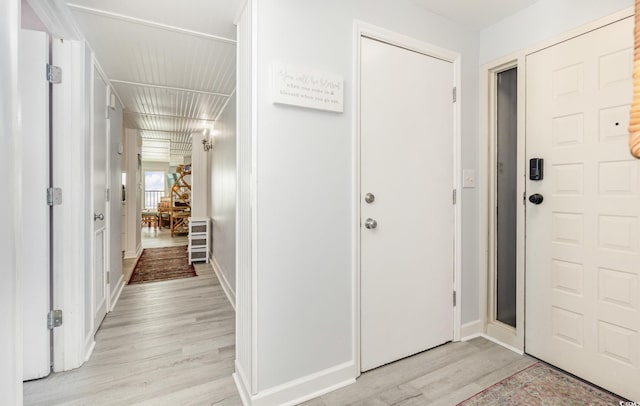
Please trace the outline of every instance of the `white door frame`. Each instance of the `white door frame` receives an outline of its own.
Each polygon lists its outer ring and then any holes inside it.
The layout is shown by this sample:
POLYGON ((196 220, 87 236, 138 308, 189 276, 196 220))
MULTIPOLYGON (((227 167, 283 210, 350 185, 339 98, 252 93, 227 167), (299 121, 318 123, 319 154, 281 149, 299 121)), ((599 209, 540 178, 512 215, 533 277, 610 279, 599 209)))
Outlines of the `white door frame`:
MULTIPOLYGON (((480 68, 481 136, 480 175, 481 182, 480 199, 480 210, 481 214, 479 236, 481 261, 480 278, 482 282, 480 302, 482 330, 479 334, 519 353, 527 351, 524 345, 525 305, 524 281, 526 270, 524 266, 519 266, 517 276, 518 281, 517 290, 518 317, 519 335, 518 340, 522 339, 521 345, 514 345, 515 335, 507 329, 492 321, 490 316, 493 291, 490 286, 493 273, 492 266, 493 240, 496 236, 492 234, 494 218, 491 214, 494 202, 492 192, 496 189, 491 166, 496 153, 493 143, 495 136, 495 127, 492 122, 494 97, 492 76, 509 66, 518 66, 518 141, 519 149, 526 144, 526 114, 525 97, 526 57, 533 53, 634 15, 634 6, 620 11, 566 32, 512 54, 490 62, 480 68)), ((519 244, 523 244, 525 235, 525 223, 518 230, 519 244)), ((519 167, 526 168, 525 155, 520 155, 518 163, 519 167)), ((522 178, 518 190, 524 190, 526 179, 522 178)), ((525 259, 518 257, 518 264, 525 259)))
POLYGON ((488 337, 497 341, 517 352, 524 353, 524 265, 525 205, 518 205, 517 241, 516 298, 516 313, 517 325, 515 329, 495 319, 495 288, 494 283, 496 272, 496 219, 495 208, 497 203, 495 174, 495 165, 497 157, 496 144, 497 135, 496 120, 496 74, 514 67, 518 68, 517 79, 518 102, 517 112, 518 178, 518 197, 525 192, 525 80, 525 55, 517 57, 507 57, 483 67, 480 83, 483 94, 482 100, 486 101, 481 118, 481 149, 482 153, 480 167, 481 189, 481 216, 480 233, 482 266, 481 271, 484 276, 480 280, 484 281, 482 288, 483 303, 480 307, 484 331, 488 337))
POLYGON ((354 24, 353 39, 353 54, 354 60, 353 81, 354 85, 353 98, 354 109, 353 130, 353 210, 352 244, 353 260, 353 311, 352 315, 353 335, 354 376, 359 376, 361 372, 361 358, 360 354, 361 340, 361 330, 360 326, 361 316, 360 297, 361 269, 360 258, 361 250, 360 227, 361 212, 360 203, 361 186, 360 181, 361 173, 360 169, 361 137, 359 120, 361 109, 360 97, 361 75, 361 37, 366 37, 430 56, 452 63, 453 69, 454 85, 457 89, 457 102, 451 104, 454 111, 453 118, 453 184, 451 189, 455 189, 458 196, 454 209, 454 268, 452 272, 452 290, 456 290, 458 299, 454 307, 453 322, 454 329, 453 336, 454 341, 460 341, 461 307, 461 203, 460 199, 461 149, 461 58, 460 54, 422 42, 413 38, 396 33, 380 27, 356 20, 354 24))
MULTIPOLYGON (((104 246, 103 251, 105 272, 104 281, 106 285, 105 292, 105 299, 106 313, 109 313, 111 306, 111 288, 109 279, 110 261, 110 235, 111 231, 110 222, 111 195, 105 202, 105 219, 104 246)), ((105 84, 106 90, 106 96, 105 104, 109 111, 111 88, 111 84, 107 76, 93 54, 92 59, 93 68, 91 72, 91 111, 93 112, 95 95, 93 93, 94 83, 98 78, 94 77, 96 71, 105 84)), ((106 130, 104 151, 105 157, 105 167, 106 175, 105 184, 106 188, 110 188, 110 142, 110 120, 105 110, 106 130)), ((89 189, 93 194, 94 176, 94 144, 94 122, 95 118, 92 114, 91 120, 90 155, 90 168, 91 188, 89 189)), ((93 220, 87 219, 91 224, 91 237, 90 256, 92 264, 95 257, 95 234, 93 231, 93 220)), ((91 207, 91 214, 95 213, 94 202, 93 196, 90 201, 91 207)), ((96 309, 94 307, 94 299, 92 296, 92 324, 96 309)), ((92 339, 99 326, 92 325, 92 339)), ((91 277, 93 278, 95 275, 92 265, 91 277)), ((93 288, 93 279, 91 285, 93 288)))

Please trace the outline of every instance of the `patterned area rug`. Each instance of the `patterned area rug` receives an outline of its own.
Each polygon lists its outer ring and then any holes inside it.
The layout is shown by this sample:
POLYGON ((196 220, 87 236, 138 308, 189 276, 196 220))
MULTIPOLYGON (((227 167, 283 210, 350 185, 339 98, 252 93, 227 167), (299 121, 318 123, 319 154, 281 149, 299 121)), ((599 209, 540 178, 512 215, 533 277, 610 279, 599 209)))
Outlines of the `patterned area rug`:
POLYGON ((197 276, 193 265, 189 264, 187 246, 152 248, 144 249, 134 269, 131 277, 128 283, 132 284, 176 279, 197 276))
POLYGON ((546 406, 593 405, 617 405, 623 400, 542 363, 537 363, 503 380, 468 399, 459 404, 467 406, 476 405, 513 405, 536 406, 542 405, 546 406))

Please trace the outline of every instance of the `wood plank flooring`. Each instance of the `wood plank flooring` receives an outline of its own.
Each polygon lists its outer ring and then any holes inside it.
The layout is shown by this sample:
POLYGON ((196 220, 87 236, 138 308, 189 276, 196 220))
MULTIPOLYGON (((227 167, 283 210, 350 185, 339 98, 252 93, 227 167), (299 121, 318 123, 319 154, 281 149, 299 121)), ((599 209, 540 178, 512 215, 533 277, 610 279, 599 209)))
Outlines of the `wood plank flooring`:
POLYGON ((302 405, 311 406, 363 405, 370 406, 412 406, 435 405, 449 406, 457 404, 482 390, 537 362, 533 358, 519 355, 483 338, 477 338, 466 342, 450 343, 362 374, 356 383, 307 402, 302 405))
MULTIPOLYGON (((199 276, 179 280, 126 286, 114 311, 108 315, 96 337, 96 347, 90 360, 78 370, 54 374, 45 379, 24 383, 24 405, 198 405, 239 406, 241 402, 231 376, 234 368, 234 312, 210 266, 203 264, 196 267, 199 276)), ((354 384, 305 403, 309 406, 365 405, 370 406, 453 405, 535 362, 532 358, 516 354, 484 339, 479 338, 466 342, 448 344, 365 373, 354 384)))
POLYGON ((196 265, 198 277, 162 282, 126 286, 115 310, 107 316, 96 336, 96 347, 90 360, 81 368, 67 372, 54 374, 47 378, 24 384, 24 405, 241 405, 232 377, 235 346, 235 315, 210 265, 196 265))

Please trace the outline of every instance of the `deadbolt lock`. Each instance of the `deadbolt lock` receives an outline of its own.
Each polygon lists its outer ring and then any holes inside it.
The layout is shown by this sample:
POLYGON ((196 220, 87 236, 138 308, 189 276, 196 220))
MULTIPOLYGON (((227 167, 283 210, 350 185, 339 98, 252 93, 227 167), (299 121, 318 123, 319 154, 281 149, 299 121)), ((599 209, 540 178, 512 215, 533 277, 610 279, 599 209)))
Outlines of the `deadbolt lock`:
POLYGON ((369 204, 373 203, 375 200, 375 195, 371 193, 367 193, 364 198, 365 202, 369 204))

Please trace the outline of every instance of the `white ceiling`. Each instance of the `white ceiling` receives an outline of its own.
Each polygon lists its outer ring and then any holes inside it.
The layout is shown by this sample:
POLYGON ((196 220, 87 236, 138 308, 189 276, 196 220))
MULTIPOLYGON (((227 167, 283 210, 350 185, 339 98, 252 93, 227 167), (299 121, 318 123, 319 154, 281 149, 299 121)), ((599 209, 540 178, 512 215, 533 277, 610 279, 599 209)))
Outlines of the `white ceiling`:
POLYGON ((416 4, 434 13, 442 16, 473 29, 479 30, 487 27, 535 3, 540 0, 409 0, 416 4))
POLYGON ((236 52, 236 30, 233 22, 242 0, 192 0, 170 1, 144 0, 70 0, 67 4, 79 28, 95 53, 97 59, 125 106, 124 121, 127 128, 139 129, 143 140, 143 160, 159 160, 158 156, 144 153, 162 145, 169 145, 171 162, 180 162, 184 156, 191 156, 191 134, 204 128, 211 128, 235 88, 236 52), (157 140, 166 140, 170 143, 158 143, 157 140))

